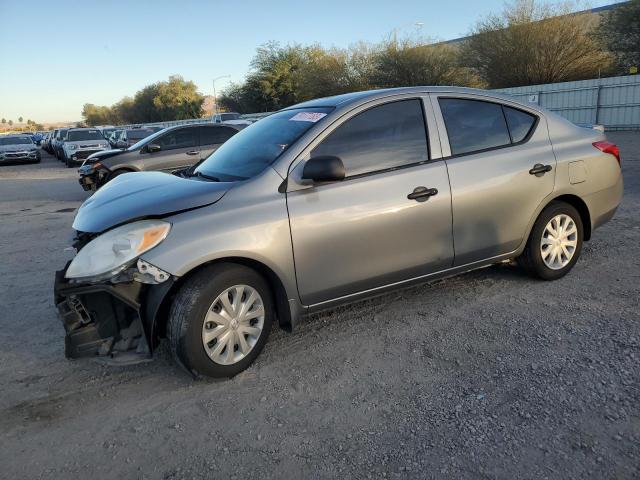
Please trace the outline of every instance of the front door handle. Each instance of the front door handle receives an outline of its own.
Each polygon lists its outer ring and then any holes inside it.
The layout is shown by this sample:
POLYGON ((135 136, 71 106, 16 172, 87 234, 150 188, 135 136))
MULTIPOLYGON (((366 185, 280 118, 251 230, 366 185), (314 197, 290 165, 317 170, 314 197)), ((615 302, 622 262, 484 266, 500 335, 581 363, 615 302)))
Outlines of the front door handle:
POLYGON ((193 156, 194 155, 198 155, 199 153, 199 151, 193 150, 191 151, 187 151, 186 154, 189 155, 193 156))
POLYGON ((423 186, 417 186, 413 191, 413 192, 407 195, 407 198, 411 200, 415 200, 419 202, 425 202, 429 197, 434 196, 438 194, 438 190, 435 188, 427 188, 423 186))
POLYGON ((552 165, 535 164, 532 169, 529 170, 529 174, 539 176, 541 176, 548 172, 552 170, 552 165))

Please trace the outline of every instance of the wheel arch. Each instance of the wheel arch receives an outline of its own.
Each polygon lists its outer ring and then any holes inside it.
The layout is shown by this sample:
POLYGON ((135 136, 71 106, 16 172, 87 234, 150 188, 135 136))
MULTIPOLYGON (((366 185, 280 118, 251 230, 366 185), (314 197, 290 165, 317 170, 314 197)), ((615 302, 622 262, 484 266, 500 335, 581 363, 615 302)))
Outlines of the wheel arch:
POLYGON ((587 205, 579 196, 572 194, 563 194, 554 198, 545 205, 545 209, 552 201, 562 201, 574 207, 580 215, 583 225, 583 238, 586 242, 591 238, 592 228, 591 215, 587 205))
POLYGON ((292 314, 287 297, 286 290, 282 281, 278 275, 269 267, 263 263, 257 260, 245 257, 232 256, 228 257, 218 258, 198 265, 187 272, 176 280, 161 302, 158 312, 154 321, 153 331, 155 336, 165 336, 169 309, 171 302, 185 281, 203 269, 218 264, 231 264, 242 265, 250 268, 259 273, 268 283, 271 288, 279 326, 286 331, 291 331, 293 323, 292 318, 292 314))

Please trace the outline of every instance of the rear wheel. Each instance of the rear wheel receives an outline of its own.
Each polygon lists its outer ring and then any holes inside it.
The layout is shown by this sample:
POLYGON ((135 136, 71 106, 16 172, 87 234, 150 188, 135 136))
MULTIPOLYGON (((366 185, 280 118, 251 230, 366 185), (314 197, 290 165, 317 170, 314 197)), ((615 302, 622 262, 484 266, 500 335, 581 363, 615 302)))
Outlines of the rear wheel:
POLYGON ((268 284, 258 273, 248 267, 232 264, 221 264, 205 268, 186 281, 177 294, 170 309, 168 328, 169 343, 175 359, 193 374, 214 377, 232 377, 247 368, 259 354, 266 343, 274 317, 273 300, 268 284))
POLYGON ((546 280, 555 280, 567 274, 573 267, 580 256, 583 240, 583 225, 580 215, 574 207, 563 202, 553 202, 541 212, 534 225, 526 247, 519 261, 531 275, 546 280))

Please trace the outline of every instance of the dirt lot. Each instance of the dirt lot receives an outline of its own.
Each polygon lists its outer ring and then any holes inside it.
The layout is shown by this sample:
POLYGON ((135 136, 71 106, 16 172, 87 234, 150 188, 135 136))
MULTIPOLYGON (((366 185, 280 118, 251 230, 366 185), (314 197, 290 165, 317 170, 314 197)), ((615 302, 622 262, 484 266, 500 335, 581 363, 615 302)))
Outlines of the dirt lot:
POLYGON ((622 148, 626 193, 616 218, 596 233, 573 272, 555 284, 530 280, 513 265, 501 265, 361 303, 306 320, 292 335, 275 330, 255 366, 230 381, 194 381, 172 364, 165 346, 152 362, 130 367, 107 367, 93 360, 67 361, 63 354, 63 329, 55 314, 52 298, 53 273, 70 257, 69 244, 73 211, 86 196, 75 180, 75 173, 45 154, 42 165, 0 167, 0 476, 6 478, 319 478, 639 478, 640 466, 640 133, 609 134, 622 148))

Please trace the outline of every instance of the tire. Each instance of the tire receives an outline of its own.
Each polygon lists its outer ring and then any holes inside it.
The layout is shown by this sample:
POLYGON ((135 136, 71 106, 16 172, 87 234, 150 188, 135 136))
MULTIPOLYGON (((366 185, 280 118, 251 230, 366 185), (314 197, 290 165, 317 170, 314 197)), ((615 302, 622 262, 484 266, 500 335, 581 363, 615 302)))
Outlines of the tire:
POLYGON ((187 280, 177 293, 170 308, 167 331, 171 351, 174 359, 188 371, 196 376, 203 376, 219 378, 232 377, 246 369, 257 357, 266 343, 275 316, 272 294, 267 282, 256 271, 244 266, 233 264, 219 264, 205 268, 187 280), (243 286, 243 294, 237 297, 249 301, 255 291, 259 296, 252 305, 247 303, 250 312, 259 312, 259 301, 264 309, 261 317, 246 321, 242 320, 234 326, 230 323, 225 326, 206 319, 207 315, 215 315, 216 309, 222 306, 218 299, 227 289, 231 289, 233 293, 239 291, 230 287, 243 286), (233 350, 225 347, 219 353, 220 358, 226 359, 228 355, 241 357, 226 364, 214 360, 216 348, 223 346, 222 340, 219 344, 217 339, 212 339, 206 347, 204 336, 206 331, 211 332, 213 328, 220 328, 223 333, 218 336, 224 341, 226 333, 231 330, 233 350), (260 331, 259 335, 249 336, 243 332, 245 327, 260 331), (252 346, 246 354, 241 351, 240 335, 243 335, 245 346, 252 346))
POLYGON ((540 214, 533 227, 524 250, 518 261, 531 276, 544 280, 556 280, 567 274, 573 267, 578 260, 582 249, 583 239, 583 224, 579 213, 574 207, 564 202, 554 201, 549 204, 540 214), (553 218, 562 220, 564 217, 566 231, 574 231, 566 217, 572 220, 576 232, 566 237, 568 242, 576 242, 572 251, 570 245, 567 250, 562 251, 558 246, 559 251, 563 252, 570 251, 570 258, 564 253, 554 257, 554 244, 542 247, 543 237, 548 240, 551 244, 554 240, 546 229, 553 218), (543 248, 551 253, 546 256, 546 262, 543 256, 543 248), (553 267, 549 265, 551 258, 557 260, 553 267))
POLYGON ((73 166, 72 161, 67 158, 66 154, 63 153, 63 162, 64 162, 66 167, 68 168, 72 168, 73 166))

